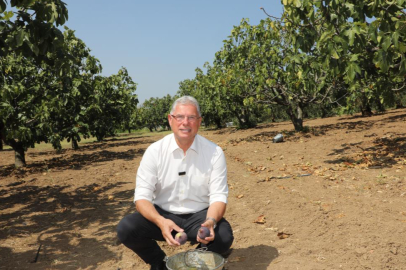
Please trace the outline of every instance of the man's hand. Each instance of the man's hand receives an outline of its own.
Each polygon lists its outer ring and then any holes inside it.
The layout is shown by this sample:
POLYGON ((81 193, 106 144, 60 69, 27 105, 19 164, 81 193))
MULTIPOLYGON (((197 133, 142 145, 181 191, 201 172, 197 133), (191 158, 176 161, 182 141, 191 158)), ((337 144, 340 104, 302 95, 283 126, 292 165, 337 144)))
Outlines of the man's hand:
POLYGON ((207 245, 209 242, 214 241, 215 237, 214 228, 214 223, 211 219, 207 220, 200 226, 205 227, 207 227, 210 231, 210 236, 209 236, 204 239, 199 238, 199 236, 197 236, 197 242, 199 242, 207 245))
POLYGON ((163 236, 167 243, 171 246, 180 246, 179 242, 178 242, 174 239, 172 235, 172 231, 174 230, 178 232, 183 232, 184 230, 182 229, 173 222, 172 220, 163 218, 162 219, 158 225, 161 230, 163 236))
POLYGON ((213 202, 209 207, 207 213, 207 218, 201 226, 206 227, 210 230, 210 236, 205 238, 206 239, 202 239, 197 236, 197 241, 203 244, 207 244, 215 239, 214 226, 216 221, 219 222, 222 218, 225 212, 226 208, 226 204, 222 202, 213 202), (215 221, 212 220, 213 218, 215 221))
POLYGON ((152 203, 146 200, 138 200, 136 203, 136 207, 137 211, 141 213, 145 218, 157 225, 160 229, 164 238, 169 245, 174 246, 179 246, 180 244, 173 238, 171 234, 173 230, 180 232, 184 231, 171 220, 165 218, 159 214, 155 208, 152 203))

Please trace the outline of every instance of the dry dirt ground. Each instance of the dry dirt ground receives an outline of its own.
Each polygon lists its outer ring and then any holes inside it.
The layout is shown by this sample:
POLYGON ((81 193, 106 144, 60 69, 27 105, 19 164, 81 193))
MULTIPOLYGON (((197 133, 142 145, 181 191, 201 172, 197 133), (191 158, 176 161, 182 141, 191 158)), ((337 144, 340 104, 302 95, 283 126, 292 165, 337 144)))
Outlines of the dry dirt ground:
MULTIPOLYGON (((305 121, 309 132, 295 134, 289 122, 270 124, 247 130, 224 129, 207 131, 202 129, 200 133, 218 144, 224 149, 227 158, 230 193, 226 218, 232 223, 235 238, 226 268, 233 270, 259 269, 406 269, 406 109, 400 109, 367 118, 349 116, 305 121), (280 132, 284 134, 284 143, 272 143, 272 138, 280 132)), ((136 170, 146 146, 165 135, 159 132, 156 136, 123 138, 118 137, 101 143, 82 144, 79 151, 66 149, 60 152, 30 149, 27 154, 28 168, 21 170, 13 169, 14 153, 8 149, 0 153, 0 269, 149 269, 146 265, 122 245, 116 243, 115 227, 123 216, 135 210, 132 201, 136 170), (33 262, 41 245, 37 261, 33 262)), ((161 244, 169 256, 195 247, 188 244, 176 249, 161 244)))

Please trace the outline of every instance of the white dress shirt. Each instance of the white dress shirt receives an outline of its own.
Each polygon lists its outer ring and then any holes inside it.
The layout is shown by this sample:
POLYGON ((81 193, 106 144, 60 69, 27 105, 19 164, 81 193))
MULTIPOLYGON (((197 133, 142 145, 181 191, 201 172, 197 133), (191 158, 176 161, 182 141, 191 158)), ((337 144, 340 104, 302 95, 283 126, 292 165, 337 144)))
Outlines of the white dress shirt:
POLYGON ((174 134, 170 134, 149 146, 144 154, 137 172, 134 201, 144 199, 149 201, 163 209, 172 213, 179 214, 195 213, 208 207, 212 202, 222 202, 227 203, 228 192, 226 163, 225 156, 221 148, 214 143, 199 135, 195 135, 194 142, 184 155, 184 151, 177 145, 174 134), (180 172, 185 172, 185 175, 179 175, 180 172))

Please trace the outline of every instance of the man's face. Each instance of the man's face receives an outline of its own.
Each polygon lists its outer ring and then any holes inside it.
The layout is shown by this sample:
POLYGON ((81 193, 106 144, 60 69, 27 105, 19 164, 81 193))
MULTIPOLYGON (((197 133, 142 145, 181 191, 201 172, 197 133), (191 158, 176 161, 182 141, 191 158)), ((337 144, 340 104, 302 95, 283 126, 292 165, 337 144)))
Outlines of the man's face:
POLYGON ((198 114, 196 107, 193 105, 177 105, 172 115, 168 115, 168 120, 175 137, 178 143, 183 144, 191 144, 187 146, 189 147, 193 142, 194 138, 197 133, 201 123, 201 119, 198 114), (176 119, 182 117, 180 116, 184 116, 182 120, 176 119), (194 117, 194 121, 190 119, 194 117))

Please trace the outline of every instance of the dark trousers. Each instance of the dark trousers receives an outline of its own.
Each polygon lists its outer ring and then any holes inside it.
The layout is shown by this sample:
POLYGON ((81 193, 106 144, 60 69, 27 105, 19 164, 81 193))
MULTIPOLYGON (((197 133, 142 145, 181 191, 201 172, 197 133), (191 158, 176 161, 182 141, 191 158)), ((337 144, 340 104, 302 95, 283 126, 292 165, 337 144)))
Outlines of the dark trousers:
MULTIPOLYGON (((118 237, 123 244, 132 250, 148 264, 153 264, 163 260, 166 255, 155 241, 165 241, 160 229, 153 223, 144 218, 140 213, 136 212, 135 213, 125 216, 118 225, 117 230, 118 237)), ((188 241, 196 241, 197 232, 201 225, 206 220, 207 209, 201 211, 196 213, 180 215, 168 212, 156 206, 155 207, 159 214, 166 218, 171 220, 181 228, 184 230, 188 237, 188 241)), ((222 254, 229 250, 234 239, 230 224, 223 218, 217 224, 217 226, 214 231, 215 233, 215 240, 211 242, 207 245, 208 250, 211 251, 222 254)), ((173 231, 174 236, 177 232, 173 231)))

